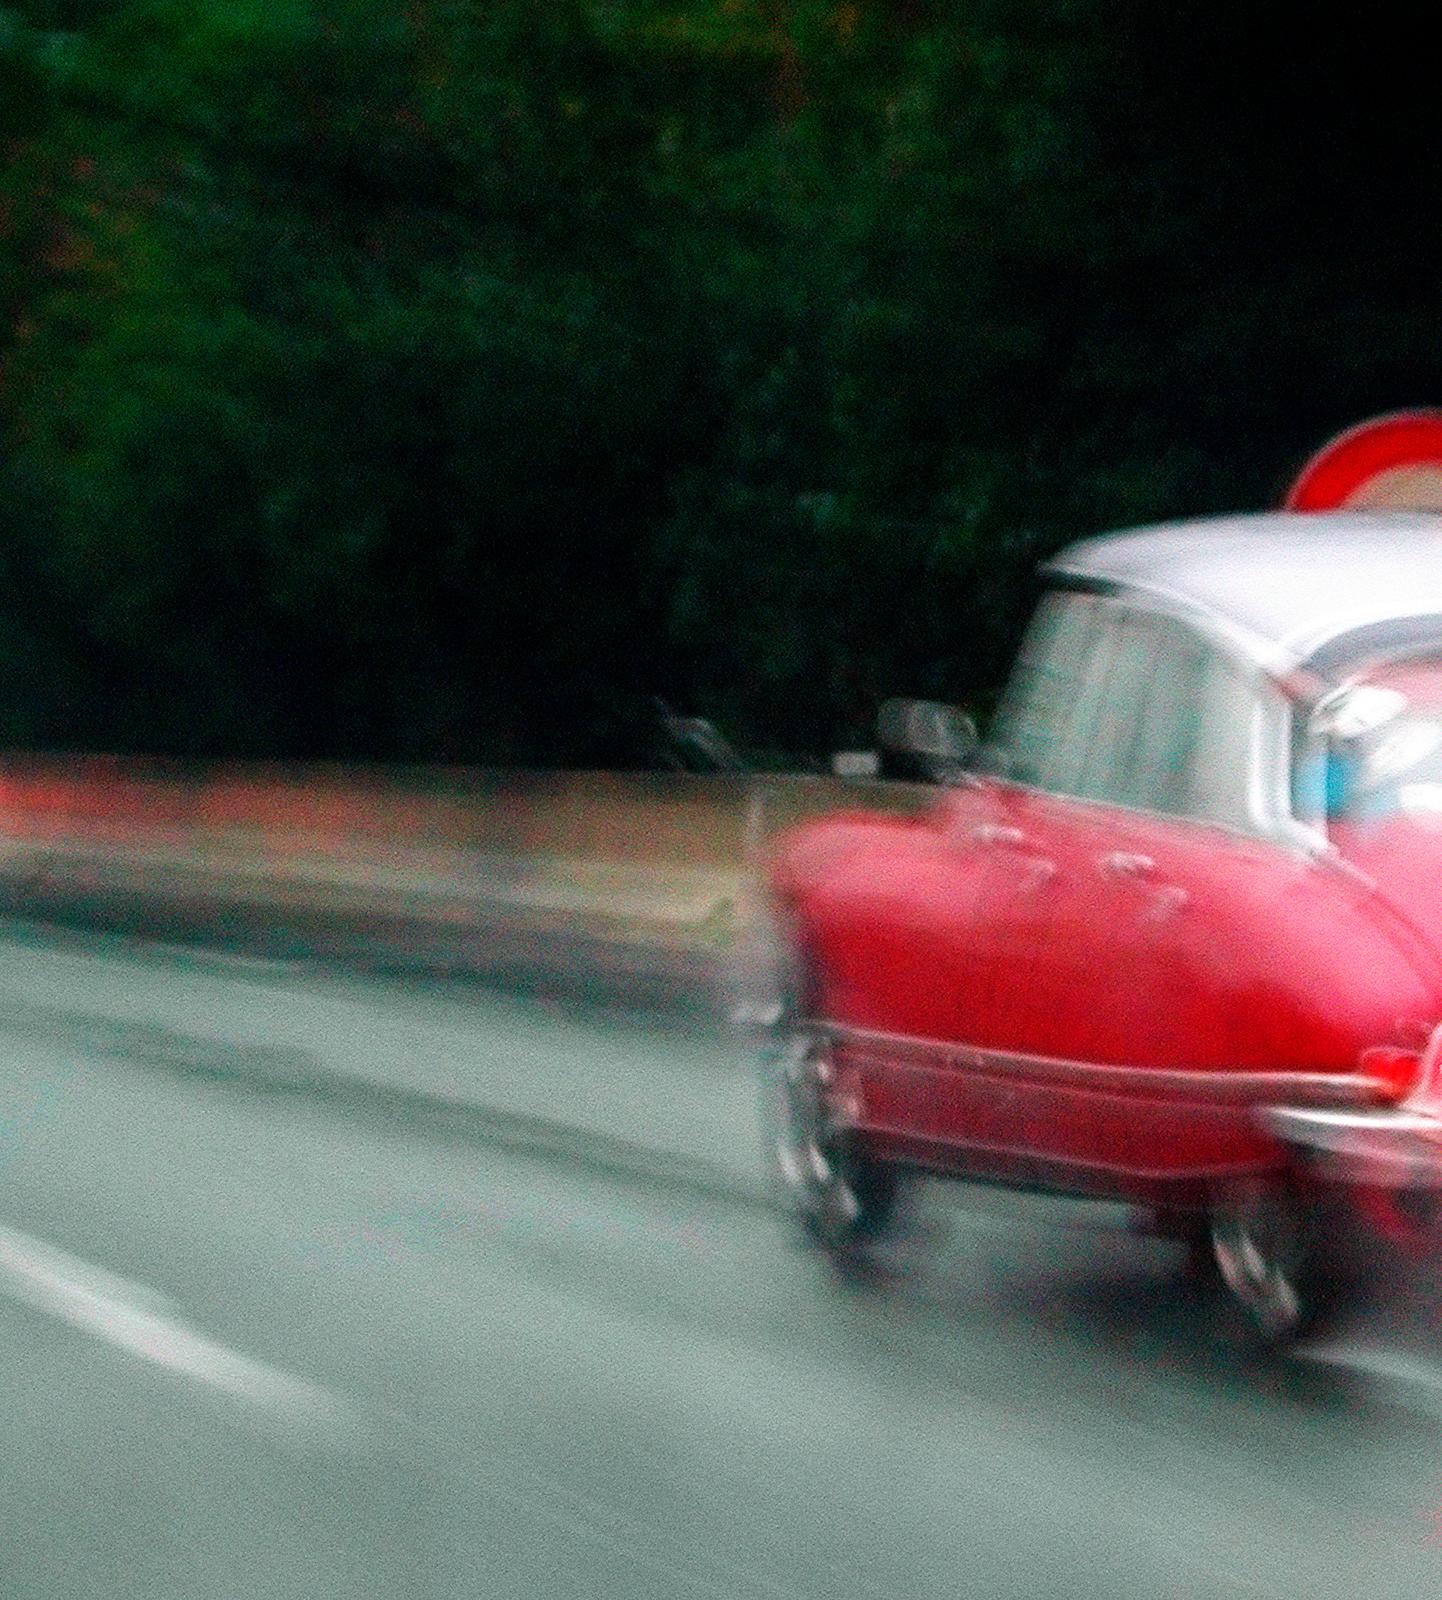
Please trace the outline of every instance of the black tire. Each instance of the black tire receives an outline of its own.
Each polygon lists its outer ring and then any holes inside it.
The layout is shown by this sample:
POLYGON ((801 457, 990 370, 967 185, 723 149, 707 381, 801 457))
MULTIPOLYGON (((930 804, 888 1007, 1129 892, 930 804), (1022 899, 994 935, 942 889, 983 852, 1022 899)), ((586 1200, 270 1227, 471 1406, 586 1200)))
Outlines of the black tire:
POLYGON ((1320 1193, 1291 1176, 1267 1176, 1238 1182, 1217 1196, 1210 1215, 1209 1230, 1217 1277, 1242 1317, 1251 1341, 1269 1350, 1284 1350, 1319 1332, 1336 1316, 1345 1297, 1343 1277, 1329 1240, 1331 1208, 1320 1193))
POLYGON ((1157 1237, 1176 1243, 1182 1250, 1182 1271, 1188 1282, 1204 1287, 1212 1283, 1218 1274, 1208 1214, 1200 1210, 1187 1210, 1170 1207, 1159 1207, 1143 1215, 1147 1220, 1146 1230, 1157 1237))

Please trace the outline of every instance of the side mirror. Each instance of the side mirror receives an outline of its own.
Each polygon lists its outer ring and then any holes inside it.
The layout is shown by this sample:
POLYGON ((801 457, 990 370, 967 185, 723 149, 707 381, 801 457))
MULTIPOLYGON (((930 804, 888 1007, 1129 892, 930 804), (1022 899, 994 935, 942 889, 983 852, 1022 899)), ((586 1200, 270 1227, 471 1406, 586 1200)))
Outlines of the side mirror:
POLYGON ((971 717, 955 706, 922 700, 892 699, 883 703, 878 714, 877 742, 881 755, 883 775, 935 782, 955 781, 966 768, 978 746, 977 728, 971 717))

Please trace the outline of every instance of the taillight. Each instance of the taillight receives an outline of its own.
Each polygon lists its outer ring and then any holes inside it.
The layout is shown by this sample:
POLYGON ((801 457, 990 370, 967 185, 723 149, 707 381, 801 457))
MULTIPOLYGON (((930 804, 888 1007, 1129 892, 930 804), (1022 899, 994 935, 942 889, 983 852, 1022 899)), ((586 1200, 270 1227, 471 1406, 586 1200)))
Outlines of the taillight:
POLYGON ((1370 1047, 1363 1051, 1359 1059, 1359 1069, 1364 1076, 1376 1083, 1380 1098, 1390 1103, 1401 1101, 1417 1086, 1422 1072, 1422 1054, 1418 1050, 1388 1045, 1370 1047))

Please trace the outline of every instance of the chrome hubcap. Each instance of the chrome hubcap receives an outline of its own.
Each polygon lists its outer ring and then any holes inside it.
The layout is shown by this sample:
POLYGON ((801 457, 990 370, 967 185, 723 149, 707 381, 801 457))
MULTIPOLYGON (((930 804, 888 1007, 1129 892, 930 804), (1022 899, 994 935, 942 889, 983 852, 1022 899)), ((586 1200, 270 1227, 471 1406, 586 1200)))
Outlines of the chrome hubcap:
POLYGON ((780 1124, 776 1142, 776 1158, 782 1175, 804 1213, 818 1223, 844 1226, 859 1217, 861 1206, 846 1176, 837 1148, 837 1129, 829 1103, 832 1069, 825 1042, 809 1029, 797 1027, 790 1032, 782 1052, 780 1124))
POLYGON ((1224 1283, 1266 1338, 1284 1336, 1299 1324, 1304 1309, 1299 1285, 1303 1253, 1300 1224, 1291 1207, 1281 1197, 1260 1193, 1240 1197, 1212 1221, 1213 1251, 1224 1283))

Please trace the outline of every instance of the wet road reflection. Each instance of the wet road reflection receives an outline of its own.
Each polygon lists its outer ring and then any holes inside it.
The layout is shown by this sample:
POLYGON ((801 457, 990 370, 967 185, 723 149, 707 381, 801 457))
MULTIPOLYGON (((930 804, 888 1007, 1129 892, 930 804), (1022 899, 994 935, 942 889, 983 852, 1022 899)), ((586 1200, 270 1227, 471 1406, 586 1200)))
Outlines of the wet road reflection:
POLYGON ((1314 1358, 1281 1365, 1245 1357, 1213 1302, 1183 1280, 1175 1248, 1128 1233, 1117 1214, 1040 1200, 923 1189, 902 1234, 864 1270, 843 1275, 803 1248, 734 1162, 752 1127, 717 1127, 715 1169, 691 1182, 679 1097, 735 1123, 751 1103, 740 1064, 722 1045, 625 1020, 559 1016, 500 999, 277 973, 221 976, 151 955, 144 982, 123 953, 99 949, 69 973, 64 1025, 39 1022, 57 979, 33 947, 7 946, 3 981, 20 1026, 0 1029, 0 1327, 4 1591, 13 1595, 818 1596, 1421 1596, 1442 1585, 1442 1383, 1430 1290, 1370 1311, 1314 1358), (446 1037, 504 1101, 518 1073, 554 1073, 553 1116, 589 1127, 603 1080, 563 1076, 571 1059, 604 1058, 633 1154, 654 1143, 658 1160, 580 1160, 584 1137, 548 1148, 490 1136, 485 1119, 425 1117, 419 1103, 231 1071, 265 1017, 292 1047, 324 1058, 345 1015, 350 1051, 446 1037), (230 1043, 225 1072, 194 1073, 119 1047, 109 1023, 182 1035, 230 1043))

